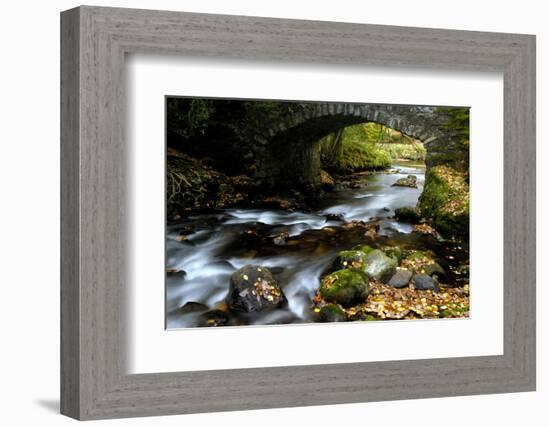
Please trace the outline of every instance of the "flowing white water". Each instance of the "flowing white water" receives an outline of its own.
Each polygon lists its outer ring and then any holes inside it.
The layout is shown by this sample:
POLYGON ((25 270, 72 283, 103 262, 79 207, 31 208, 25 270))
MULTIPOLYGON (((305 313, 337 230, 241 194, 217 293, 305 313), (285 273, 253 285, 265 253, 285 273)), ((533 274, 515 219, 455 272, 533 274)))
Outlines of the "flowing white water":
POLYGON ((308 230, 316 230, 354 220, 367 221, 376 218, 380 219, 380 236, 397 231, 408 234, 412 229, 411 225, 393 220, 394 209, 403 206, 415 206, 424 184, 424 168, 396 164, 399 173, 381 173, 365 176, 365 185, 360 188, 349 189, 329 194, 324 201, 325 206, 318 211, 310 213, 263 209, 227 209, 220 213, 190 216, 184 223, 170 228, 167 234, 167 269, 184 270, 186 275, 167 276, 166 295, 167 328, 193 327, 198 315, 183 316, 174 311, 188 302, 198 302, 213 308, 227 297, 230 275, 242 266, 249 264, 261 265, 270 269, 281 285, 288 300, 288 307, 256 318, 253 323, 258 324, 278 323, 282 321, 307 321, 312 298, 319 285, 319 278, 334 257, 336 250, 314 255, 305 255, 284 247, 275 254, 267 256, 258 256, 253 252, 242 253, 239 249, 241 239, 251 231, 250 238, 273 236, 285 231, 291 236, 298 236, 308 230), (418 188, 392 187, 396 180, 408 175, 416 175, 418 188), (182 243, 176 239, 179 231, 184 228, 193 230, 182 243), (338 220, 331 216, 327 219, 328 214, 337 215, 342 219, 338 220))

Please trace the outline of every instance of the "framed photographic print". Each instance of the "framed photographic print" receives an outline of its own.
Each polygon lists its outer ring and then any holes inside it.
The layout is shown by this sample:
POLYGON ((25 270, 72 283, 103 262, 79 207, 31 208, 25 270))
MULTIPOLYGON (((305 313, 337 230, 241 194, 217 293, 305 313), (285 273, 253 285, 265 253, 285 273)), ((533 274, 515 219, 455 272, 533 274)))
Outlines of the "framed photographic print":
POLYGON ((62 221, 61 413, 79 419, 98 419, 535 390, 535 36, 94 7, 84 6, 61 13, 62 221))

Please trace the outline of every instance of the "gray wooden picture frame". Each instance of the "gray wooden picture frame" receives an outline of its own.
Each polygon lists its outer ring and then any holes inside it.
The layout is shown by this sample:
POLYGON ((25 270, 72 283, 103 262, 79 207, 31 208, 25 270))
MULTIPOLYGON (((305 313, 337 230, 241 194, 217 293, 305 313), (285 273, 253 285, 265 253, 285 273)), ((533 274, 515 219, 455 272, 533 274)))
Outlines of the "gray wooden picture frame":
POLYGON ((525 391, 535 390, 535 36, 526 35, 352 24, 81 6, 61 13, 61 413, 81 420, 313 405, 525 391), (504 83, 504 355, 493 356, 397 361, 128 375, 125 370, 125 279, 126 275, 125 210, 124 67, 125 53, 173 53, 183 56, 255 59, 356 66, 368 64, 402 67, 424 67, 455 70, 486 70, 503 72, 504 83))

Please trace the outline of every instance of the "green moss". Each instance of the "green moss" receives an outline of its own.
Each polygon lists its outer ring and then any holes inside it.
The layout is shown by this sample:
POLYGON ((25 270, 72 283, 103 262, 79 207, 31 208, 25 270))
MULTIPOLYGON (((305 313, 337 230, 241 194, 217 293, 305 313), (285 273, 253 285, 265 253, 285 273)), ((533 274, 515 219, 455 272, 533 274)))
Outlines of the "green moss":
POLYGON ((423 192, 419 200, 419 206, 422 216, 430 220, 438 231, 445 237, 450 238, 456 238, 467 241, 469 233, 469 188, 466 174, 458 172, 449 166, 440 165, 430 169, 426 176, 425 184, 423 192))
POLYGON ((367 255, 375 249, 368 245, 358 245, 351 248, 355 251, 360 251, 367 255))
POLYGON ((403 252, 400 247, 396 246, 392 246, 394 247, 386 247, 382 249, 385 254, 391 258, 395 259, 398 263, 402 260, 403 256, 403 252))
POLYGON ((469 141, 470 117, 470 107, 438 107, 436 112, 447 116, 447 120, 441 124, 441 128, 452 131, 459 140, 460 143, 466 143, 469 141))
POLYGON ((402 254, 402 260, 405 262, 413 262, 425 264, 429 264, 434 262, 432 253, 428 251, 416 250, 404 250, 402 254))
POLYGON ((346 315, 342 307, 336 304, 327 304, 321 308, 319 314, 319 318, 321 322, 341 322, 346 321, 346 315))
POLYGON ((320 151, 322 163, 322 167, 335 172, 344 173, 366 170, 376 170, 388 168, 391 164, 391 158, 389 154, 378 148, 374 142, 370 140, 364 123, 344 128, 339 136, 332 134, 322 139, 320 145, 320 151))
POLYGON ((424 161, 426 157, 426 150, 423 144, 419 142, 413 142, 409 143, 380 143, 376 145, 377 148, 385 152, 389 155, 391 159, 400 159, 420 161, 424 161))
POLYGON ((334 265, 336 269, 342 269, 363 270, 365 266, 365 260, 366 254, 359 250, 348 250, 339 252, 335 261, 334 265))
POLYGON ((343 269, 330 274, 324 277, 319 288, 319 293, 322 299, 328 302, 338 303, 346 307, 362 301, 368 296, 369 290, 368 276, 362 272, 348 269, 343 269))

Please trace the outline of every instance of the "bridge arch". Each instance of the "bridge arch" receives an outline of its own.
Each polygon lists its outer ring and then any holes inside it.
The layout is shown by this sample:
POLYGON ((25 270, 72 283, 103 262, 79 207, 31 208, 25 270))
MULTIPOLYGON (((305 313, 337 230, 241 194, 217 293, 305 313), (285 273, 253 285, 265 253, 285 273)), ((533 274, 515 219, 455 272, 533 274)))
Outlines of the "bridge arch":
POLYGON ((434 107, 389 105, 345 103, 299 103, 286 113, 278 116, 277 120, 267 123, 267 133, 264 126, 261 132, 257 132, 252 139, 257 143, 251 148, 255 153, 257 167, 256 172, 257 178, 268 184, 277 185, 288 183, 314 184, 318 182, 321 164, 318 144, 321 138, 340 129, 355 124, 373 122, 378 123, 401 132, 424 143, 427 149, 427 165, 437 152, 439 147, 448 143, 453 137, 440 125, 448 118, 434 107))

